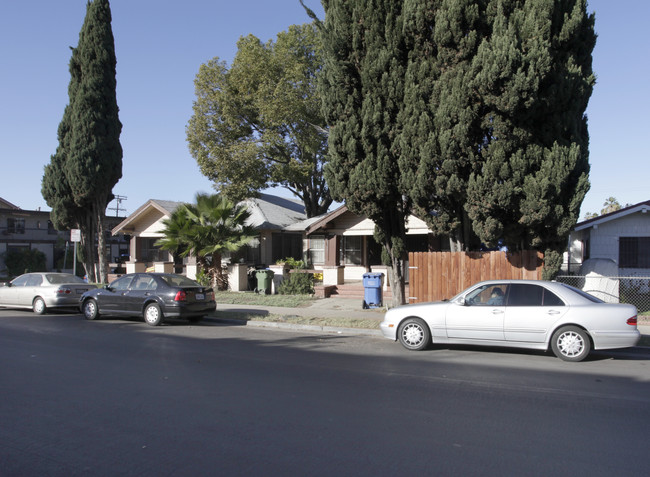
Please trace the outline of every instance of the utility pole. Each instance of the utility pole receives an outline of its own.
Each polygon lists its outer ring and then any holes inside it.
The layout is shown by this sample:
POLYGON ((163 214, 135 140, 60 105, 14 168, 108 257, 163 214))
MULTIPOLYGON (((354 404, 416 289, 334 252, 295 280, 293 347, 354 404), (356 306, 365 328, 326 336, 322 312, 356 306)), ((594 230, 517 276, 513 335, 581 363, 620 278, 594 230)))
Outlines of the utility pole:
POLYGON ((119 217, 119 212, 122 211, 126 211, 126 209, 125 208, 121 208, 120 206, 122 202, 123 201, 127 199, 127 197, 125 196, 116 195, 114 199, 116 201, 116 205, 113 207, 109 207, 109 210, 115 210, 116 215, 115 216, 115 217, 119 217))

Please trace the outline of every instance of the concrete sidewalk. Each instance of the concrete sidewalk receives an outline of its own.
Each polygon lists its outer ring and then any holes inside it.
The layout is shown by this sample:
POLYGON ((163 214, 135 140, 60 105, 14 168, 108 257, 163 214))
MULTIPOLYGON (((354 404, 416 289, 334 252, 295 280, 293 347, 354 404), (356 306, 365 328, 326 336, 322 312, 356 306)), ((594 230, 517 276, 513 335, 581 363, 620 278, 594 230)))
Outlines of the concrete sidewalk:
MULTIPOLYGON (((218 304, 217 310, 225 312, 240 312, 252 314, 267 315, 277 315, 287 317, 293 317, 297 316, 319 318, 328 318, 376 320, 378 323, 382 321, 386 308, 384 307, 363 310, 362 301, 358 299, 342 298, 326 298, 313 301, 309 306, 295 308, 291 307, 275 307, 255 305, 229 304, 218 304)), ((306 325, 275 324, 271 322, 262 322, 256 323, 249 321, 253 326, 263 326, 278 327, 278 325, 289 328, 293 327, 297 329, 307 327, 311 329, 319 329, 328 331, 345 330, 354 330, 358 333, 366 332, 372 335, 380 334, 379 330, 374 330, 351 328, 337 328, 306 325)), ((650 320, 643 320, 638 324, 638 328, 642 335, 650 336, 650 320)))

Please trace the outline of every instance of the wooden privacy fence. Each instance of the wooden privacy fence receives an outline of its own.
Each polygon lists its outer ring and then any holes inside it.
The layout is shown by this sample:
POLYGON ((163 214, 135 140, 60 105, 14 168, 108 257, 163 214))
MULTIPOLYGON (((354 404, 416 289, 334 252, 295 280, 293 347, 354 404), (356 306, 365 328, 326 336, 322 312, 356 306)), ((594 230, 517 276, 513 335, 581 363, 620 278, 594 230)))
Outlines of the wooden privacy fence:
POLYGON ((540 280, 542 276, 543 254, 537 251, 525 251, 512 253, 495 251, 493 252, 415 252, 409 253, 409 303, 436 301, 450 298, 476 282, 494 279, 525 279, 540 280))

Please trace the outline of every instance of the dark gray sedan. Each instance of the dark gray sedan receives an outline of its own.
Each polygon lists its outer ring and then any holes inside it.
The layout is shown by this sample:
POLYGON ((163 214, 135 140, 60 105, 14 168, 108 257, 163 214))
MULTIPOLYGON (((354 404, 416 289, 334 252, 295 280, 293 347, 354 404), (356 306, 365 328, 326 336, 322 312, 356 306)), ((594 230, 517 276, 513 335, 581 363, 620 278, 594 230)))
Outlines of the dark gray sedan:
POLYGON ((81 310, 87 320, 96 320, 100 315, 115 316, 142 316, 147 324, 154 326, 160 325, 166 317, 185 318, 193 322, 198 322, 206 315, 216 310, 215 296, 212 288, 202 286, 197 282, 182 275, 159 273, 131 273, 123 276, 102 288, 90 291, 82 295, 79 302, 81 310))
POLYGON ((80 278, 72 274, 65 273, 41 272, 22 274, 10 282, 0 284, 0 306, 6 307, 31 309, 38 314, 44 314, 49 308, 77 308, 81 294, 96 287, 85 282, 80 278))

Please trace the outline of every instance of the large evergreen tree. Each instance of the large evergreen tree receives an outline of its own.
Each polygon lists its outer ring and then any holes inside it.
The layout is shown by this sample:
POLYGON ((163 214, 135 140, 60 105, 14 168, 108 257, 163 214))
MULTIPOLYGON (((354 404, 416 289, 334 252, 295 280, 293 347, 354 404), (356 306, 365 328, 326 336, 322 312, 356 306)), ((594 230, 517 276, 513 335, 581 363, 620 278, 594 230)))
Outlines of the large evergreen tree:
POLYGON ((478 47, 488 32, 488 24, 486 16, 487 0, 435 0, 431 1, 406 1, 404 11, 404 29, 409 56, 406 80, 404 107, 400 119, 402 126, 402 155, 400 159, 405 188, 414 202, 414 212, 427 222, 434 233, 451 237, 451 250, 463 250, 477 245, 465 207, 468 181, 471 173, 478 169, 480 148, 476 144, 481 137, 479 104, 472 86, 473 73, 471 66, 478 47))
POLYGON ((493 243, 502 237, 511 249, 537 249, 545 252, 545 277, 549 278, 558 271, 571 227, 577 222, 581 203, 589 187, 588 136, 585 112, 595 80, 592 70, 592 51, 595 44, 594 17, 586 13, 586 0, 492 0, 491 5, 491 34, 481 43, 474 61, 472 86, 481 102, 481 116, 483 135, 480 145, 480 170, 474 172, 469 181, 466 209, 472 221, 475 233, 486 243, 493 243))
POLYGON ((71 79, 69 89, 69 102, 59 129, 59 145, 50 165, 46 167, 43 182, 43 195, 60 225, 71 226, 73 221, 81 230, 85 253, 84 262, 89 279, 106 281, 107 273, 104 220, 106 207, 112 198, 112 188, 122 176, 122 150, 119 140, 122 125, 119 120, 116 96, 116 61, 109 0, 95 0, 88 2, 86 16, 79 37, 79 44, 73 51, 70 63, 71 79))
POLYGON ((406 219, 410 213, 411 203, 401 177, 399 162, 400 155, 400 126, 397 120, 404 98, 404 85, 407 59, 402 30, 402 3, 389 0, 370 2, 363 0, 327 0, 323 2, 326 16, 322 31, 325 54, 324 76, 321 85, 324 109, 330 129, 329 140, 330 160, 324 172, 335 200, 344 201, 352 212, 369 217, 376 223, 375 237, 382 246, 384 263, 389 266, 389 277, 393 292, 393 304, 405 303, 404 279, 406 219))
POLYGON ((316 89, 316 77, 322 65, 320 38, 313 24, 291 26, 286 32, 278 33, 277 40, 263 43, 253 35, 242 37, 237 44, 238 49, 231 66, 215 57, 201 67, 195 81, 196 97, 192 116, 187 127, 187 136, 190 152, 197 161, 203 174, 214 182, 217 190, 235 202, 254 196, 262 189, 272 186, 281 186, 289 190, 303 201, 308 217, 319 215, 327 211, 332 201, 330 193, 322 173, 327 157, 327 137, 320 99, 316 89))

